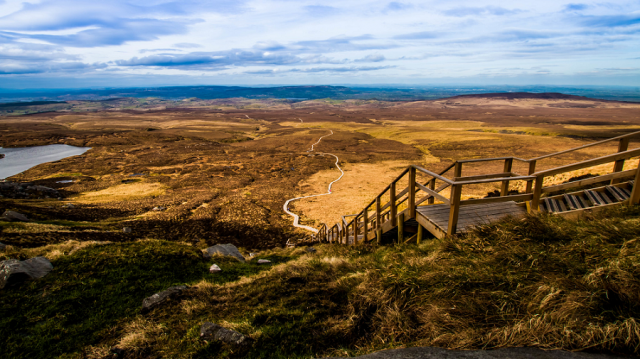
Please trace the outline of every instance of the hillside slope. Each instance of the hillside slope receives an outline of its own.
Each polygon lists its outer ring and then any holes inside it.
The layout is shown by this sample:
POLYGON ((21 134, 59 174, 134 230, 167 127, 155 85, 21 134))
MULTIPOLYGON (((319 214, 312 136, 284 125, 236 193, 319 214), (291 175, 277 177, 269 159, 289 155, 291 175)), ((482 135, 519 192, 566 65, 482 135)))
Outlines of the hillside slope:
POLYGON ((532 216, 522 219, 507 219, 456 239, 390 247, 349 247, 319 244, 315 253, 302 248, 268 250, 255 257, 272 259, 272 267, 259 266, 254 259, 245 264, 229 258, 202 259, 191 245, 158 241, 145 241, 104 245, 66 243, 32 249, 9 248, 3 257, 24 258, 39 255, 51 256, 56 270, 47 278, 0 292, 0 334, 4 357, 107 357, 112 346, 125 350, 127 358, 185 357, 241 358, 303 358, 362 354, 381 349, 408 346, 434 346, 443 348, 482 349, 524 346, 630 354, 639 354, 640 330, 636 318, 640 317, 640 220, 640 207, 623 207, 575 223, 553 216, 532 216), (199 339, 199 328, 206 321, 218 323, 256 339, 251 349, 243 350, 199 339), (185 295, 145 315, 140 312, 141 299, 169 286, 186 283, 191 287, 185 295), (207 268, 214 262, 223 268, 222 274, 209 274, 207 268))

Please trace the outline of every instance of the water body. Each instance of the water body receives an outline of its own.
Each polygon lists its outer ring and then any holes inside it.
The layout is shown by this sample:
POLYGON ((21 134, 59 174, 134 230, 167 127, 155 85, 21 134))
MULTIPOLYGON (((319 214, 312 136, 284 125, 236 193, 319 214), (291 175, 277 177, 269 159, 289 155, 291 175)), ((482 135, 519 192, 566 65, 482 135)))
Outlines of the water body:
POLYGON ((61 144, 56 144, 52 145, 19 148, 0 148, 0 154, 4 154, 6 158, 0 159, 0 180, 18 174, 38 165, 44 163, 57 161, 65 158, 83 154, 88 151, 91 147, 78 147, 61 144))

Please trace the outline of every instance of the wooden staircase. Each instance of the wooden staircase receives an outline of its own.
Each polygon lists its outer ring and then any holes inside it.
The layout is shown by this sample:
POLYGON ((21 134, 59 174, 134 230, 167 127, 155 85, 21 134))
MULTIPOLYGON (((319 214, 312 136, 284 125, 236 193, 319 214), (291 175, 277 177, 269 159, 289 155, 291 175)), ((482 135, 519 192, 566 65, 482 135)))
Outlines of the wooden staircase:
POLYGON ((607 207, 624 204, 637 204, 640 200, 640 167, 623 171, 624 162, 640 155, 640 148, 629 149, 630 138, 640 136, 640 131, 567 150, 530 159, 508 157, 462 160, 454 162, 443 171, 436 173, 415 165, 409 166, 359 213, 343 216, 341 222, 329 227, 323 223, 316 238, 324 242, 352 245, 375 241, 379 244, 391 242, 397 243, 414 241, 419 242, 429 233, 439 239, 465 232, 476 226, 488 223, 509 216, 521 216, 528 212, 542 211, 569 217, 577 217, 587 211, 596 211, 607 207), (607 143, 618 140, 618 151, 612 154, 562 166, 536 171, 536 167, 541 161, 579 150, 607 143), (593 177, 560 184, 545 184, 545 180, 558 175, 608 163, 612 164, 611 172, 593 177), (463 190, 470 186, 489 183, 500 183, 500 195, 496 197, 462 199, 463 190), (503 162, 503 172, 462 177, 463 165, 473 163, 496 162, 503 162), (524 193, 509 194, 510 184, 514 181, 526 182, 524 193), (524 163, 528 169, 526 176, 512 171, 514 162, 524 163), (443 191, 448 188, 448 196, 443 191))

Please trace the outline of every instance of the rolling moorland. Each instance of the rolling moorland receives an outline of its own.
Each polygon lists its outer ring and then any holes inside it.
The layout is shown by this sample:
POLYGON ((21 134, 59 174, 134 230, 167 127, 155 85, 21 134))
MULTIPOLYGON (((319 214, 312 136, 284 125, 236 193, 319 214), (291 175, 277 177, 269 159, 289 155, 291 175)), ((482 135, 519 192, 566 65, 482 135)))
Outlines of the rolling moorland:
MULTIPOLYGON (((305 249, 310 233, 293 228, 281 205, 289 198, 325 192, 328 183, 340 176, 332 157, 306 151, 322 136, 334 131, 318 145, 317 151, 337 154, 346 176, 334 185, 332 195, 294 202, 291 209, 302 216, 302 225, 336 224, 341 215, 357 212, 410 163, 438 172, 457 159, 509 156, 529 158, 640 130, 640 104, 589 99, 570 95, 513 93, 489 95, 468 95, 430 101, 227 99, 169 101, 155 98, 120 98, 98 101, 8 105, 0 107, 0 147, 64 144, 93 148, 85 154, 38 166, 7 180, 55 188, 62 198, 11 198, 13 194, 2 192, 0 211, 10 210, 25 214, 32 222, 0 222, 0 241, 7 246, 0 259, 49 258, 56 269, 47 277, 0 291, 0 333, 4 357, 127 358, 170 357, 293 357, 353 356, 388 348, 417 345, 461 349, 487 349, 520 346, 640 355, 638 238, 640 208, 620 208, 575 222, 544 215, 504 220, 451 240, 426 240, 421 245, 361 246, 315 245, 316 253, 305 249), (245 334, 256 342, 248 349, 199 339, 200 325, 208 320, 245 334), (201 250, 221 242, 235 244, 246 257, 272 260, 267 266, 226 257, 203 260, 201 250), (188 284, 188 290, 162 307, 147 313, 139 311, 143 299, 170 286, 188 284), (214 262, 224 270, 211 275, 208 269, 214 262)), ((615 152, 617 144, 589 148, 539 165, 541 169, 615 152)), ((462 194, 464 198, 480 198, 497 189, 485 184, 462 194)), ((488 169, 470 166, 466 176, 488 169)), ((596 167, 575 176, 598 172, 596 167)))

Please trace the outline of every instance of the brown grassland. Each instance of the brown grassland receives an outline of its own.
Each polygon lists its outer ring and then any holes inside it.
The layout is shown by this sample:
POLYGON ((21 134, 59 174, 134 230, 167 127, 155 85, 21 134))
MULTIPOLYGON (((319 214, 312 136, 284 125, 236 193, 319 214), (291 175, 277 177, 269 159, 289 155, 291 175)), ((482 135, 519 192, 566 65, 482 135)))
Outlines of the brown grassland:
MULTIPOLYGON (((61 143, 92 148, 86 154, 38 166, 9 179, 52 187, 60 191, 66 198, 18 199, 0 198, 0 209, 24 213, 35 222, 24 224, 0 222, 0 242, 10 246, 3 258, 45 255, 62 267, 75 256, 90 258, 105 247, 105 258, 117 258, 133 250, 152 257, 166 249, 168 265, 184 266, 199 255, 198 250, 219 243, 233 243, 246 253, 257 252, 276 263, 271 269, 228 263, 239 274, 220 281, 191 274, 157 283, 158 287, 191 281, 190 297, 145 317, 130 310, 84 339, 78 339, 55 355, 72 354, 77 357, 105 357, 112 345, 127 349, 131 357, 240 357, 244 354, 225 347, 203 345, 197 338, 198 324, 216 310, 224 325, 252 335, 277 357, 311 357, 317 355, 350 355, 405 345, 432 345, 450 348, 490 348, 527 345, 548 348, 587 349, 638 355, 640 328, 625 310, 638 305, 638 266, 622 255, 636 250, 637 213, 627 210, 618 222, 599 218, 602 229, 586 222, 584 229, 568 230, 560 219, 531 217, 521 224, 515 220, 477 230, 459 242, 437 242, 397 249, 365 247, 356 250, 323 245, 316 256, 299 249, 282 249, 288 241, 309 235, 293 227, 281 208, 286 199, 325 192, 328 184, 340 175, 328 153, 337 155, 346 176, 333 186, 333 194, 292 203, 306 225, 334 224, 344 214, 357 213, 410 163, 438 172, 457 159, 511 156, 531 158, 640 130, 640 104, 605 101, 468 96, 434 101, 400 102, 319 100, 288 103, 253 100, 226 101, 219 106, 137 111, 55 112, 0 118, 0 147, 18 147, 61 143), (289 295, 278 286, 290 286, 295 293, 287 304, 274 297, 289 295), (293 339, 286 337, 296 324, 310 330, 293 339), (285 343, 280 349, 267 342, 308 341, 309 345, 285 343), (498 289, 484 290, 481 283, 501 281, 498 289), (591 247, 581 250, 571 237, 583 239, 591 247), (463 285, 451 277, 469 278, 475 284, 463 285), (619 296, 614 303, 605 298, 607 289, 619 296), (502 246, 510 247, 509 257, 494 251, 502 246), (606 243, 607 253, 598 253, 595 243, 606 243), (543 240, 552 234, 563 238, 549 244, 543 240), (314 152, 306 151, 329 130, 314 152), (550 250, 548 257, 528 253, 550 250), (566 254, 569 263, 554 263, 566 254), (601 306, 608 306, 605 314, 596 314, 601 306), (524 276, 520 287, 512 278, 524 276), (132 227, 132 233, 123 233, 122 227, 132 227), (571 273, 564 279, 557 273, 571 273)), ((611 143, 540 162, 538 170, 617 152, 617 144, 611 143)), ((463 176, 502 171, 502 163, 465 166, 463 176)), ((483 198, 498 185, 470 187, 462 198, 483 198)), ((560 184, 572 176, 605 172, 609 167, 599 166, 549 180, 560 184)), ((628 161, 626 169, 636 168, 638 160, 628 161)), ((515 166, 513 171, 526 174, 527 168, 515 166)), ((523 190, 525 184, 515 182, 512 189, 523 190)), ((248 355, 260 358, 264 350, 248 355)))

